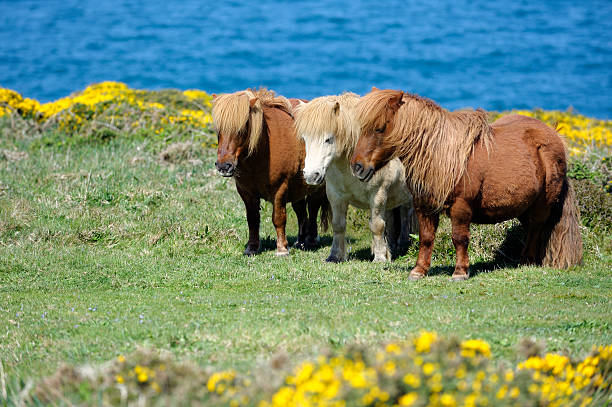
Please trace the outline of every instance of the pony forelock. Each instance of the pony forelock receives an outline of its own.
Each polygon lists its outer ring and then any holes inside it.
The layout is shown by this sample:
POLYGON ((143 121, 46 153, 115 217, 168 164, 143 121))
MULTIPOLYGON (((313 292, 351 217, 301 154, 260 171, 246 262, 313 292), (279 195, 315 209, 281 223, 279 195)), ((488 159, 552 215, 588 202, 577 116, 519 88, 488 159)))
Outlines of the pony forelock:
POLYGON ((301 104, 294 109, 296 118, 296 127, 298 135, 306 135, 314 141, 322 144, 326 135, 331 134, 335 135, 336 148, 340 154, 351 155, 359 136, 359 125, 356 120, 354 111, 360 97, 353 93, 346 92, 340 95, 324 96, 316 98, 307 103, 301 104))
POLYGON ((289 100, 284 97, 276 95, 273 91, 263 88, 257 90, 249 89, 232 93, 218 95, 213 101, 212 115, 214 127, 216 131, 230 137, 238 137, 242 138, 247 137, 248 149, 248 155, 253 154, 260 142, 263 131, 264 117, 263 111, 264 107, 277 108, 282 110, 292 116, 292 108, 289 100))

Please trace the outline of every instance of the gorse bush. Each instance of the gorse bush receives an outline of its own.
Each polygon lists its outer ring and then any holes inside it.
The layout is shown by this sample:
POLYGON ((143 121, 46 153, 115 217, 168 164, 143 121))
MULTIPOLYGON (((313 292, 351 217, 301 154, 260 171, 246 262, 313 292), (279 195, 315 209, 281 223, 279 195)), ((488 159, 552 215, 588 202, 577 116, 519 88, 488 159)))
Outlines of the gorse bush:
POLYGON ((166 137, 177 135, 183 137, 209 135, 212 119, 210 112, 212 97, 203 91, 189 90, 182 92, 173 90, 147 91, 129 89, 125 84, 116 82, 104 82, 91 85, 82 91, 56 101, 42 104, 35 100, 23 97, 17 92, 7 89, 0 89, 0 119, 11 120, 11 130, 18 126, 26 126, 28 131, 42 134, 42 144, 68 144, 76 142, 104 141, 120 135, 127 136, 166 137))
POLYGON ((588 356, 580 360, 558 354, 532 355, 514 367, 493 358, 488 342, 474 339, 462 341, 442 339, 435 333, 425 331, 411 341, 390 343, 380 348, 349 347, 339 352, 320 356, 314 361, 306 361, 296 366, 290 374, 265 367, 251 375, 241 375, 231 370, 213 372, 196 365, 178 362, 169 356, 161 356, 153 351, 140 351, 128 356, 122 355, 98 367, 62 367, 54 375, 42 380, 28 396, 28 401, 45 404, 106 405, 212 405, 269 407, 308 406, 571 406, 604 405, 612 400, 612 345, 594 348, 588 356))
POLYGON ((609 234, 612 230, 612 195, 603 191, 599 186, 586 179, 579 179, 572 182, 577 196, 582 223, 596 233, 609 234))

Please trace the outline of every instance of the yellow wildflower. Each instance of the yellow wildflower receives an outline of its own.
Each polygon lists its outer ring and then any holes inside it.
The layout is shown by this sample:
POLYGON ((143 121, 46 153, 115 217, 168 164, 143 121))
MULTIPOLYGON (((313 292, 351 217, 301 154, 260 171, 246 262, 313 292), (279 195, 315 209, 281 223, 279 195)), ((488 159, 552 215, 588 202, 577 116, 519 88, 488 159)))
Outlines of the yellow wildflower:
POLYGON ((432 344, 436 341, 437 337, 436 333, 426 331, 422 331, 419 336, 414 341, 415 350, 420 353, 426 353, 430 352, 432 344))
POLYGON ((398 402, 400 406, 412 406, 418 399, 418 394, 415 392, 405 394, 398 399, 398 402))

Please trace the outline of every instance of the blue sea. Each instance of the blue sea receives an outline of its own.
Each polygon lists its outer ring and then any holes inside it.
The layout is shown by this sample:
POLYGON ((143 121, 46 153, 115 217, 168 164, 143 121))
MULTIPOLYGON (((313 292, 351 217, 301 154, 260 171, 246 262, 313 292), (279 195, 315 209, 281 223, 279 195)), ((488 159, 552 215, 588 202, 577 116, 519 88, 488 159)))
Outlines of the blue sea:
POLYGON ((34 1, 0 0, 0 86, 17 90, 25 96, 44 101, 58 99, 97 81, 122 81, 135 88, 197 88, 218 93, 264 85, 288 97, 308 98, 347 91, 366 93, 373 87, 402 89, 434 99, 446 108, 481 107, 490 110, 521 108, 567 109, 602 118, 612 118, 612 1, 541 0, 537 1, 434 0, 424 1, 401 1, 329 0, 308 2, 261 0, 250 2, 184 0, 180 1, 56 0, 34 1))

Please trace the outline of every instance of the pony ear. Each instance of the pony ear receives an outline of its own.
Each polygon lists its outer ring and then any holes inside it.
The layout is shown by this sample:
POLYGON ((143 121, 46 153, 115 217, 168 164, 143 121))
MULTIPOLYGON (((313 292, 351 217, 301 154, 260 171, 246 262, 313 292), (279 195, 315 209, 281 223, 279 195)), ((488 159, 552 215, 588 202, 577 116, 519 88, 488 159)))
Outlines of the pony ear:
POLYGON ((376 88, 378 87, 373 86, 371 90, 371 92, 379 91, 381 89, 376 88))
POLYGON ((402 100, 404 93, 403 91, 399 91, 395 94, 389 99, 387 105, 395 114, 402 104, 404 104, 403 100, 402 100))
POLYGON ((249 100, 250 108, 253 108, 259 99, 258 97, 254 97, 249 100))
POLYGON ((336 101, 333 107, 333 110, 334 114, 338 115, 339 114, 340 106, 339 102, 337 101, 336 101))

